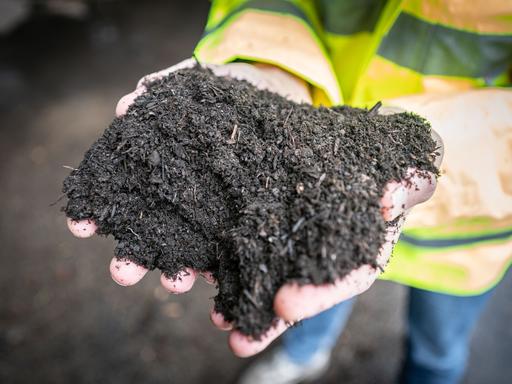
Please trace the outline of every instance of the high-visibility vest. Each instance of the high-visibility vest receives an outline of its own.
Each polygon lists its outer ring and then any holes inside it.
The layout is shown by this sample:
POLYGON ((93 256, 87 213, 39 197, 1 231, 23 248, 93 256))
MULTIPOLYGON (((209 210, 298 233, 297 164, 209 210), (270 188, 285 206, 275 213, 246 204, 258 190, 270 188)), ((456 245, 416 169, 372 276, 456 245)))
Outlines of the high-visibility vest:
MULTIPOLYGON (((465 98, 457 99, 457 93, 485 87, 507 87, 512 69, 512 0, 476 0, 471 2, 456 0, 293 0, 218 0, 213 2, 204 34, 194 52, 199 60, 218 64, 238 60, 264 62, 276 65, 309 82, 315 104, 347 104, 355 106, 372 106, 375 102, 411 95, 440 94, 456 94, 451 100, 455 105, 464 105, 465 98)), ((512 261, 512 188, 509 181, 502 189, 503 213, 476 212, 474 216, 438 218, 426 224, 406 228, 394 251, 394 256, 382 277, 419 288, 459 295, 471 295, 486 291, 499 281, 512 261)), ((509 142, 500 148, 509 155, 512 151, 512 117, 509 125, 500 131, 501 139, 509 142)), ((503 111, 512 112, 509 101, 512 91, 505 91, 495 99, 509 105, 503 111)), ((512 162, 509 171, 489 168, 489 172, 512 178, 512 162)))

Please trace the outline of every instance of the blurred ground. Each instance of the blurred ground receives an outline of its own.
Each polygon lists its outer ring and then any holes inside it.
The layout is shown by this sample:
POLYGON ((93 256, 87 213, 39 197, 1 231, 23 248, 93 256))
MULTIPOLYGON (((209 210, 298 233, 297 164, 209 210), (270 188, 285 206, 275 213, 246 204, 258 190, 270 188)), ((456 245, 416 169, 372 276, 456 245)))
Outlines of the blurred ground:
MULTIPOLYGON (((207 1, 103 1, 84 21, 42 17, 33 18, 6 36, 0 37, 0 239, 1 243, 0 296, 0 383, 193 383, 230 383, 248 361, 233 357, 226 345, 226 335, 210 326, 207 314, 215 289, 200 282, 188 296, 169 296, 158 285, 158 273, 152 273, 134 288, 120 288, 110 278, 107 267, 113 247, 111 240, 96 238, 87 241, 74 239, 67 231, 64 218, 59 211, 60 204, 48 206, 60 196, 61 182, 68 172, 62 165, 77 166, 84 152, 111 120, 117 99, 131 90, 142 75, 167 66, 189 56, 202 31, 208 6, 207 1)), ((382 281, 360 298, 346 331, 337 347, 332 367, 322 383, 392 383, 401 360, 405 288, 382 281)), ((510 273, 495 294, 477 330, 466 384, 490 383, 503 384, 512 382, 512 367, 508 362, 512 349, 512 330, 508 324, 512 318, 512 277, 510 273)))

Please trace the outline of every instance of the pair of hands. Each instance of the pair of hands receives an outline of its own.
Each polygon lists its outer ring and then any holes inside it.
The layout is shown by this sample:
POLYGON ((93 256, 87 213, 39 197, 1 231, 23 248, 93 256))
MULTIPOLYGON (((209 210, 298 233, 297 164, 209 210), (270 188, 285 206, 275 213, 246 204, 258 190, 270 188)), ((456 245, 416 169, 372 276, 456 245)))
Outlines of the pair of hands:
MULTIPOLYGON (((317 286, 309 285, 287 284, 280 288, 274 300, 274 309, 279 319, 274 326, 259 340, 255 340, 232 329, 231 325, 224 320, 221 314, 211 311, 210 317, 214 325, 223 330, 230 331, 229 345, 235 354, 241 357, 251 356, 263 350, 276 338, 286 330, 288 324, 313 316, 341 302, 364 292, 372 285, 381 271, 366 264, 334 283, 317 286)), ((387 183, 381 201, 381 212, 386 221, 396 220, 396 223, 388 228, 385 242, 378 255, 378 264, 383 267, 387 264, 394 244, 398 239, 406 215, 413 206, 427 200, 435 192, 436 180, 433 174, 430 179, 417 175, 414 169, 409 169, 407 181, 387 183)), ((245 80, 261 89, 267 89, 297 102, 312 102, 307 85, 301 80, 273 66, 261 64, 230 63, 225 65, 207 65, 217 76, 229 76, 236 79, 245 80)), ((110 272, 114 281, 123 286, 131 286, 140 281, 147 273, 147 269, 130 261, 113 258, 110 264, 110 272)), ((167 69, 146 76, 139 81, 135 90, 121 98, 116 107, 117 117, 124 115, 134 100, 146 90, 145 83, 180 69, 194 66, 196 62, 191 58, 167 69)), ((161 274, 161 285, 170 292, 177 294, 189 291, 200 274, 187 267, 173 280, 161 274)), ((68 218, 68 227, 76 237, 85 238, 92 236, 97 230, 96 224, 91 220, 72 221, 68 218)), ((212 274, 201 274, 209 283, 215 284, 212 274)), ((439 138, 435 136, 436 142, 441 143, 439 138)))

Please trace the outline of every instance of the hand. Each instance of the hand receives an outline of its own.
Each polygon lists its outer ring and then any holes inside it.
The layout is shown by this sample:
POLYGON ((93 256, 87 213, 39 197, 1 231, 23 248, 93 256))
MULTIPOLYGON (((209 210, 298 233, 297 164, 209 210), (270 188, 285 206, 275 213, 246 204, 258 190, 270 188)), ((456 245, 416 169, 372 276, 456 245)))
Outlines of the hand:
MULTIPOLYGON (((280 288, 274 299, 274 310, 279 318, 274 326, 259 340, 255 340, 235 330, 229 335, 229 344, 234 353, 240 357, 249 357, 262 351, 291 325, 303 319, 314 316, 343 301, 347 300, 364 292, 373 284, 389 260, 394 246, 400 235, 402 227, 408 214, 414 206, 428 200, 433 194, 436 188, 437 181, 434 175, 421 173, 415 169, 409 168, 405 178, 400 182, 392 181, 385 186, 380 203, 382 215, 385 221, 389 222, 385 241, 377 257, 378 269, 374 268, 368 265, 362 266, 348 275, 332 284, 314 285, 310 284, 301 286, 295 283, 287 284, 280 288)), ((212 321, 219 329, 231 331, 232 325, 226 322, 221 314, 212 311, 210 316, 212 321)), ((444 149, 442 139, 436 132, 432 130, 432 137, 437 144, 438 154, 434 162, 438 169, 441 165, 444 149)), ((389 114, 404 112, 402 108, 390 107, 382 107, 378 113, 389 114)))
MULTIPOLYGON (((257 341, 237 331, 232 331, 229 337, 229 345, 235 354, 242 357, 254 355, 262 350, 287 329, 287 324, 315 315, 341 302, 366 291, 378 277, 380 270, 367 265, 361 267, 333 284, 300 286, 296 284, 287 284, 278 291, 274 301, 274 309, 279 318, 275 325, 261 339, 257 341)), ((413 169, 409 169, 406 179, 401 182, 391 182, 385 188, 381 202, 381 212, 386 221, 397 221, 388 230, 385 243, 382 247, 377 259, 380 266, 385 266, 391 254, 393 246, 398 238, 406 215, 413 206, 430 198, 436 188, 436 178, 432 175, 426 178, 413 169)), ((306 84, 297 78, 275 67, 262 64, 251 65, 242 63, 232 63, 224 65, 207 65, 216 75, 245 80, 262 89, 267 89, 298 102, 311 102, 310 95, 306 84)), ((113 279, 120 285, 129 286, 137 283, 147 273, 147 269, 130 261, 113 258, 110 265, 110 271, 113 279)), ((117 116, 122 116, 137 97, 145 91, 145 83, 183 68, 192 67, 196 62, 192 59, 188 59, 172 67, 145 77, 140 80, 134 92, 126 95, 118 103, 116 109, 117 116)), ((174 280, 168 278, 162 273, 161 284, 171 293, 182 293, 190 290, 199 274, 191 269, 186 269, 174 280)), ((84 238, 92 236, 96 230, 96 224, 90 220, 73 221, 68 218, 68 227, 75 236, 84 238)), ((221 330, 231 330, 231 325, 224 320, 222 315, 211 311, 211 320, 221 330)), ((208 282, 214 282, 210 274, 202 273, 208 282)), ((382 112, 398 112, 382 108, 382 112)), ((441 145, 440 137, 435 136, 436 141, 441 145)), ((438 166, 441 159, 437 158, 438 166)))
MULTIPOLYGON (((249 82, 261 89, 267 89, 298 102, 312 102, 307 87, 303 81, 273 66, 262 64, 251 65, 242 63, 231 63, 224 65, 207 65, 217 76, 228 76, 249 82)), ((120 117, 126 113, 129 107, 137 97, 146 91, 145 84, 150 81, 167 75, 180 69, 192 67, 197 63, 194 59, 187 59, 167 69, 143 77, 138 83, 135 90, 120 99, 116 108, 116 115, 120 117)), ((130 286, 135 284, 143 278, 148 271, 145 267, 136 264, 130 261, 113 258, 110 264, 110 270, 113 280, 121 286, 130 286)), ((175 279, 171 279, 162 274, 161 281, 164 288, 173 293, 183 293, 191 289, 199 273, 187 267, 175 279)), ((89 238, 96 232, 97 226, 92 220, 85 220, 75 221, 68 219, 68 227, 75 236, 81 238, 89 238)), ((212 275, 208 273, 200 273, 208 282, 214 283, 212 275)))
MULTIPOLYGON (((339 303, 364 292, 374 283, 381 271, 368 265, 364 265, 332 284, 316 285, 309 284, 301 286, 295 283, 285 285, 279 289, 274 299, 274 310, 279 318, 275 326, 268 331, 260 340, 255 340, 237 331, 232 331, 229 337, 229 344, 234 353, 241 357, 248 357, 258 353, 267 347, 271 342, 285 331, 289 325, 306 318, 311 317, 339 303)), ((387 184, 381 202, 381 211, 385 220, 389 222, 396 220, 387 229, 386 240, 379 253, 377 260, 380 267, 384 268, 388 261, 394 245, 398 239, 407 214, 413 206, 429 199, 435 190, 436 180, 433 175, 426 178, 413 169, 409 169, 406 179, 401 182, 392 182, 387 184)), ((211 317, 212 322, 219 328, 223 330, 231 330, 231 325, 225 322, 221 314, 212 312, 211 317)))

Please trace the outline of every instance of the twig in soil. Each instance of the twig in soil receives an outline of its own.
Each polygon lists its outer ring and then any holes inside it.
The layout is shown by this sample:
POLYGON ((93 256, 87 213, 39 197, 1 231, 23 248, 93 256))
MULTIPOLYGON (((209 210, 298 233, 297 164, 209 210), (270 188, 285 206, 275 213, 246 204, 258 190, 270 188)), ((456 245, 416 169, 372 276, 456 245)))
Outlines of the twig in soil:
POLYGON ((114 217, 117 207, 117 205, 114 205, 111 212, 110 218, 112 219, 114 217))
POLYGON ((55 205, 66 196, 66 194, 62 194, 57 200, 50 204, 49 205, 50 207, 55 205))
POLYGON ((292 228, 292 233, 293 233, 297 232, 306 219, 304 218, 306 217, 301 217, 294 225, 292 228))
MULTIPOLYGON (((400 144, 392 137, 394 136, 390 135, 388 136, 391 141, 396 144, 400 144)), ((396 132, 395 130, 394 132, 396 132)))
POLYGON ((286 126, 289 118, 293 111, 293 108, 291 108, 283 124, 283 128, 285 128, 293 146, 295 149, 295 142, 294 137, 291 133, 288 127, 286 126))
POLYGON ((337 137, 334 144, 333 153, 335 156, 337 152, 339 147, 340 141, 339 137, 338 139, 337 137))
POLYGON ((258 308, 262 306, 253 298, 253 297, 248 291, 244 289, 243 292, 243 293, 254 306, 258 308))
POLYGON ((368 115, 371 116, 377 115, 378 111, 382 105, 382 103, 383 102, 379 101, 368 111, 368 115))
POLYGON ((321 192, 320 186, 326 177, 326 173, 323 173, 319 178, 315 186, 318 191, 316 197, 317 201, 318 200, 320 196, 322 191, 321 192))
POLYGON ((320 187, 321 183, 325 180, 326 176, 326 173, 323 173, 319 178, 317 182, 315 187, 318 188, 320 187))
POLYGON ((161 177, 164 182, 165 180, 165 160, 164 155, 162 152, 161 161, 161 177))
POLYGON ((288 239, 287 244, 287 250, 290 256, 293 256, 293 241, 292 239, 288 239))
POLYGON ((140 235, 139 235, 133 231, 130 227, 127 227, 128 230, 134 234, 137 238, 141 239, 140 235))
POLYGON ((239 125, 235 124, 232 131, 230 139, 226 142, 229 144, 234 144, 238 142, 239 136, 238 134, 238 138, 235 142, 235 139, 237 135, 238 130, 238 126, 239 125))
POLYGON ((197 220, 197 207, 196 190, 196 185, 194 184, 192 191, 194 203, 194 220, 197 220))
POLYGON ((285 128, 287 123, 290 116, 293 111, 293 108, 291 108, 285 119, 284 123, 283 124, 283 128, 285 128))

